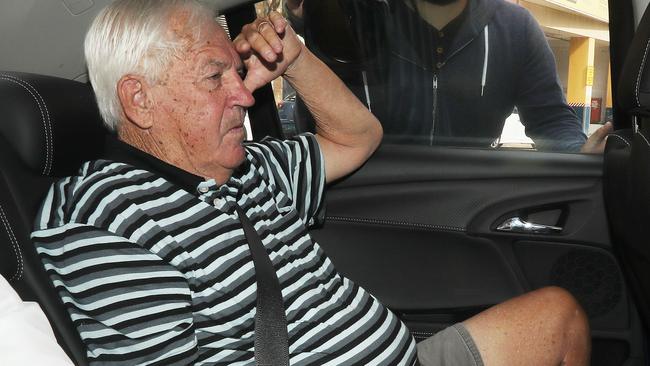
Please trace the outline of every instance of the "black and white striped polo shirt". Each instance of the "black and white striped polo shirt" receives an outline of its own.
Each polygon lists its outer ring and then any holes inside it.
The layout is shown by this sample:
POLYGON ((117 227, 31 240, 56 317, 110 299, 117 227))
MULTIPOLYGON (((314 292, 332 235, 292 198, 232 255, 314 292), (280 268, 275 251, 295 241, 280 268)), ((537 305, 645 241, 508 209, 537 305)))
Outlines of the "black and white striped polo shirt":
POLYGON ((402 322, 362 288, 338 274, 320 246, 312 240, 305 227, 321 213, 325 166, 314 135, 304 135, 288 141, 270 139, 246 146, 247 159, 226 184, 218 186, 213 179, 206 181, 123 144, 120 149, 128 151, 125 159, 91 161, 82 166, 79 175, 60 180, 51 187, 37 220, 32 236, 45 267, 85 344, 90 362, 111 364, 208 365, 254 365, 254 321, 256 297, 253 262, 235 208, 238 204, 254 224, 277 272, 287 315, 291 365, 410 365, 416 360, 415 342, 402 322))

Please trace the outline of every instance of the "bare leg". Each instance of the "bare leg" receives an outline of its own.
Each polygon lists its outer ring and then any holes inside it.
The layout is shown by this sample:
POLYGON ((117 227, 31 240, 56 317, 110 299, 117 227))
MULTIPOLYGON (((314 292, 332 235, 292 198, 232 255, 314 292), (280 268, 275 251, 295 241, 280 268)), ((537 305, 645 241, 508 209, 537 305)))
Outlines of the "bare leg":
POLYGON ((465 325, 477 345, 486 366, 515 365, 564 365, 568 366, 581 365, 588 365, 590 357, 590 341, 589 326, 585 313, 570 293, 558 287, 547 287, 517 297, 495 306, 465 321, 465 325))

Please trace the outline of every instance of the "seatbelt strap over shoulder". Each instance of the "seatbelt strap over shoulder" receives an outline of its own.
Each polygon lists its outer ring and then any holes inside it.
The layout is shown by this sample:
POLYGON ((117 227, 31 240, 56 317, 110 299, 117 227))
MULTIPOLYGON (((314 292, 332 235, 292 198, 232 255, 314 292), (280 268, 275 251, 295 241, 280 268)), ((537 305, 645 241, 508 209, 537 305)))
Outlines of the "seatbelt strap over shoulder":
POLYGON ((257 294, 255 324, 255 339, 254 344, 255 364, 259 366, 289 366, 288 336, 286 316, 279 281, 275 270, 263 244, 252 223, 241 208, 237 205, 236 210, 243 228, 253 260, 257 287, 257 294))

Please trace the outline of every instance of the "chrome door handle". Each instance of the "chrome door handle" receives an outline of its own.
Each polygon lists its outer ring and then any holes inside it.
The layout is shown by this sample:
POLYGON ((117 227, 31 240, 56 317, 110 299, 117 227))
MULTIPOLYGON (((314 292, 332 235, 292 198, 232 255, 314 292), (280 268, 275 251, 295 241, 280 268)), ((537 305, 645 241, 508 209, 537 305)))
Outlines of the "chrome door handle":
POLYGON ((508 219, 507 219, 496 228, 497 231, 517 233, 538 234, 557 234, 562 232, 563 228, 555 226, 531 223, 524 220, 518 217, 513 217, 508 219))

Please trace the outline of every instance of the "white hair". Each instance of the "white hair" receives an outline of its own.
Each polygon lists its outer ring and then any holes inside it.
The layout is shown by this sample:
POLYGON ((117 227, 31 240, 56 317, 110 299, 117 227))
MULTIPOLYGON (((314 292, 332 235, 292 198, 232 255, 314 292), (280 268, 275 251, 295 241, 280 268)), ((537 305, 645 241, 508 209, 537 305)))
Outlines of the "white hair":
POLYGON ((95 92, 97 103, 104 122, 109 129, 116 131, 122 115, 122 110, 117 93, 117 83, 124 75, 131 74, 141 75, 148 83, 155 83, 170 64, 172 57, 188 45, 174 32, 170 32, 170 19, 173 12, 182 11, 188 16, 185 25, 193 39, 200 39, 199 29, 207 21, 213 21, 217 13, 195 0, 116 0, 100 12, 94 20, 86 35, 84 46, 89 78, 95 92))

